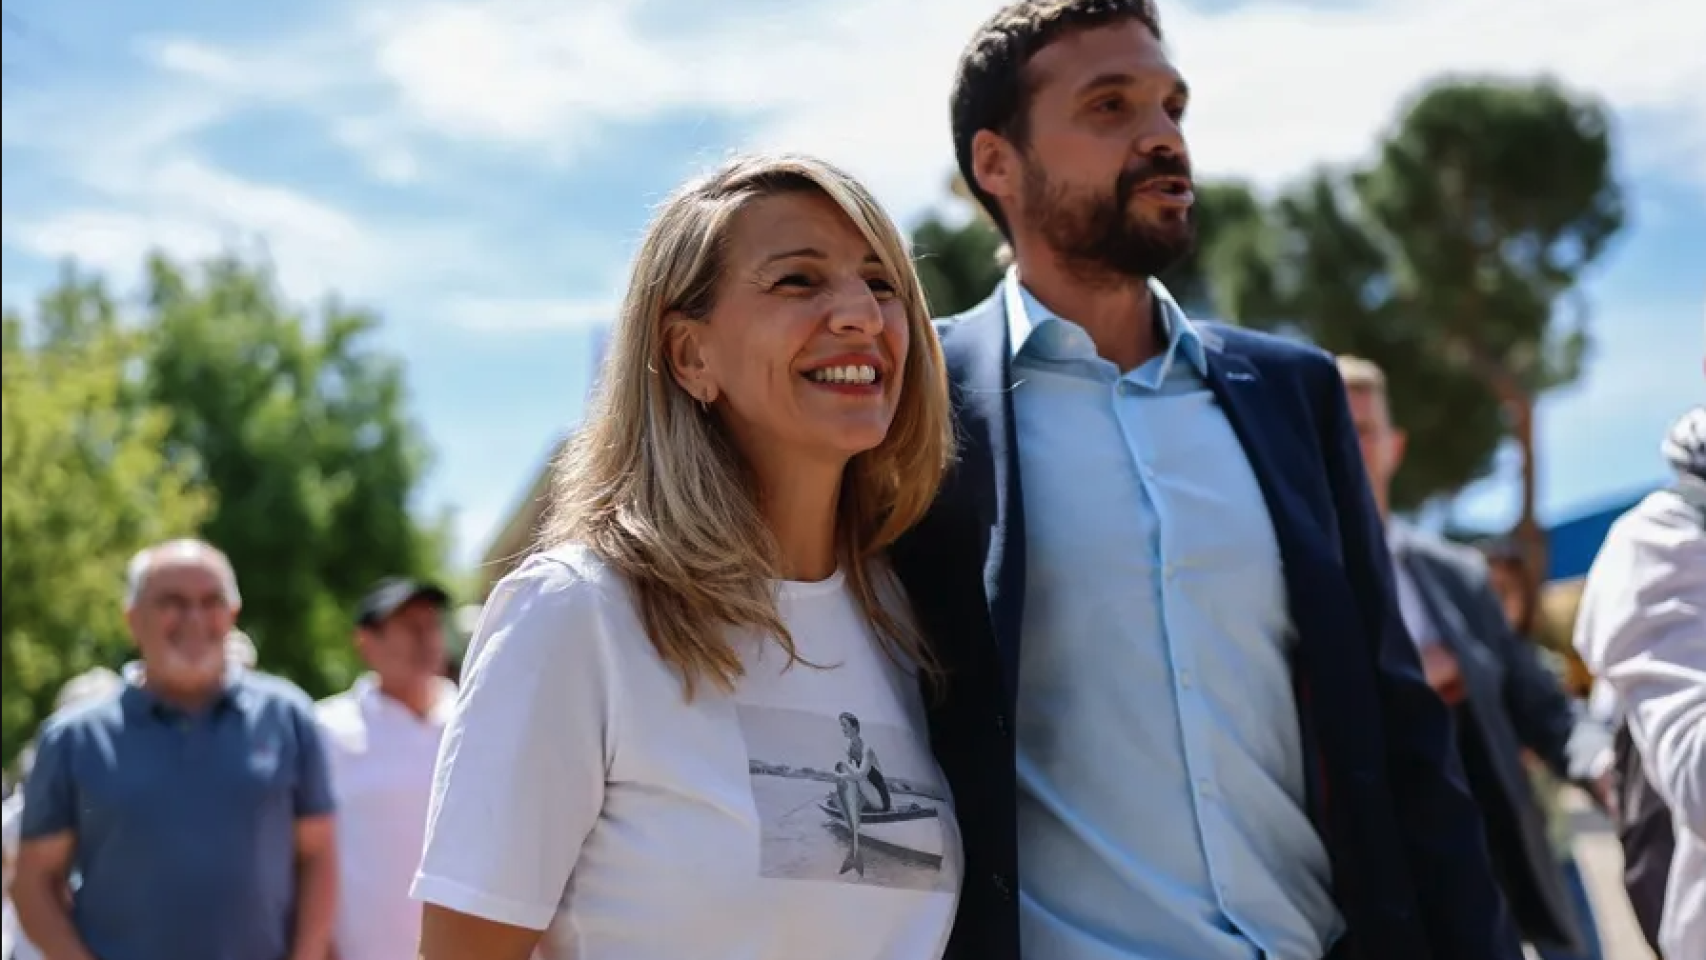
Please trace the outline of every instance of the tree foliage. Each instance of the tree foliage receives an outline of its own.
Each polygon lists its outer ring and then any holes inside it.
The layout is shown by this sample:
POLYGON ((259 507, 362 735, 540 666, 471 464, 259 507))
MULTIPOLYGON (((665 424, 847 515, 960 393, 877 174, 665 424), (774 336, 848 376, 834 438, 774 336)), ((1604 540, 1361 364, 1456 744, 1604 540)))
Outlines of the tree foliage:
POLYGON ((159 256, 150 260, 140 308, 121 323, 116 303, 100 283, 71 271, 41 299, 33 318, 7 314, 5 329, 3 616, 5 749, 8 759, 33 730, 65 678, 98 662, 113 666, 128 654, 121 607, 125 563, 137 549, 170 536, 200 535, 230 554, 245 598, 240 624, 255 640, 262 668, 290 678, 318 697, 348 684, 358 667, 351 642, 353 605, 375 580, 389 574, 436 576, 443 556, 444 525, 420 525, 411 510, 428 461, 420 429, 406 417, 403 373, 397 361, 373 345, 377 318, 333 300, 306 314, 283 300, 267 267, 225 256, 189 270, 159 256))
POLYGON ((217 505, 202 528, 203 536, 226 551, 243 581, 243 624, 257 645, 261 666, 289 677, 318 696, 348 683, 356 666, 350 642, 353 605, 375 580, 389 574, 431 575, 440 563, 440 532, 418 528, 410 507, 428 461, 420 432, 406 417, 403 372, 395 360, 370 346, 377 318, 331 300, 307 317, 283 301, 268 271, 228 257, 211 261, 193 274, 158 256, 149 262, 145 299, 149 320, 142 394, 147 402, 173 411, 164 446, 169 456, 196 464, 196 480, 218 493, 217 505))
POLYGON ((129 647, 121 608, 126 565, 136 550, 165 538, 193 533, 208 510, 208 497, 195 486, 193 457, 166 458, 162 447, 170 423, 164 410, 130 402, 126 370, 138 354, 138 334, 119 328, 113 302, 97 281, 68 272, 58 290, 41 301, 33 324, 11 311, 4 316, 3 428, 0 432, 3 494, 0 498, 0 649, 4 758, 9 763, 50 707, 62 683, 91 666, 117 662, 129 647))
POLYGON ((1329 350, 1367 355, 1389 371, 1394 413, 1411 434, 1411 454, 1394 496, 1400 508, 1457 489, 1485 474, 1502 439, 1512 435, 1523 455, 1522 529, 1535 527, 1533 409, 1540 394, 1578 378, 1588 346, 1585 309, 1572 293, 1622 225, 1622 196, 1613 174, 1606 118, 1600 105, 1545 82, 1447 80, 1426 87, 1407 106, 1367 169, 1315 176, 1278 200, 1259 243, 1270 255, 1234 264, 1224 277, 1234 317, 1248 324, 1300 332, 1329 350))
POLYGON ((996 229, 984 219, 972 218, 956 226, 938 215, 929 215, 914 228, 912 240, 916 266, 933 316, 944 317, 964 312, 987 298, 1000 281, 1004 267, 998 255, 1004 243, 996 229))

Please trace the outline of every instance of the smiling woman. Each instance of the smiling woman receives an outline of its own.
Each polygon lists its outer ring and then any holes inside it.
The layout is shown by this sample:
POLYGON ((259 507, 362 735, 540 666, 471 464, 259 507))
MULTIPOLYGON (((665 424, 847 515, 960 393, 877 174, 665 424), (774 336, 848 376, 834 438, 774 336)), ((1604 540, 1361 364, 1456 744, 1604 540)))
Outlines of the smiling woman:
POLYGON ((523 958, 537 946, 580 960, 664 960, 681 956, 893 960, 940 957, 948 936, 962 869, 958 829, 925 728, 923 696, 939 670, 886 563, 886 550, 932 503, 952 449, 944 362, 900 233, 861 185, 820 160, 794 156, 740 159, 676 192, 661 208, 641 247, 586 426, 557 464, 552 510, 539 550, 495 586, 470 647, 461 700, 445 736, 417 896, 424 901, 423 956, 523 958), (854 788, 881 755, 881 780, 905 801, 854 788), (843 717, 858 717, 860 749, 850 754, 843 717))

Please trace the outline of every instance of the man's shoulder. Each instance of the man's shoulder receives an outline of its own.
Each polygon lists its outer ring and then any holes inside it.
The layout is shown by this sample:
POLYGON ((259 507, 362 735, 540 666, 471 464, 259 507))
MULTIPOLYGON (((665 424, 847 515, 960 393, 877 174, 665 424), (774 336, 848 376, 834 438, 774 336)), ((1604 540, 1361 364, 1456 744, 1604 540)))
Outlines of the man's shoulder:
POLYGON ((1609 529, 1595 566, 1599 566, 1600 558, 1619 558, 1611 562, 1635 562, 1658 567, 1674 567, 1685 570, 1696 568, 1700 562, 1691 558, 1706 557, 1706 528, 1696 507, 1675 489, 1665 488, 1650 493, 1614 521, 1609 529))
POLYGON ((313 707, 315 719, 323 730, 340 731, 352 728, 360 728, 363 724, 359 696, 354 690, 345 690, 317 701, 313 707))
POLYGON ((950 347, 960 338, 966 336, 977 320, 987 317, 992 313, 1005 313, 999 284, 992 293, 974 306, 960 312, 934 318, 932 324, 937 335, 945 347, 950 347))
POLYGON ((110 693, 60 709, 52 714, 43 722, 38 735, 38 741, 44 743, 54 740, 75 739, 94 734, 109 734, 123 725, 122 701, 127 685, 110 693))
POLYGON ((241 696, 253 703, 272 709, 310 719, 314 717, 315 707, 313 700, 300 686, 288 679, 277 675, 255 670, 244 670, 237 683, 241 696))
POLYGON ((1402 535, 1402 548, 1415 557, 1450 575, 1455 576, 1467 583, 1474 584, 1484 581, 1488 576, 1488 566, 1484 555, 1474 547, 1452 541, 1435 532, 1407 526, 1402 535))
POLYGON ((1228 354, 1245 358, 1261 367, 1277 369, 1293 368, 1311 370, 1335 369, 1333 355, 1314 344, 1273 333, 1252 329, 1218 321, 1193 320, 1192 325, 1204 341, 1228 354))

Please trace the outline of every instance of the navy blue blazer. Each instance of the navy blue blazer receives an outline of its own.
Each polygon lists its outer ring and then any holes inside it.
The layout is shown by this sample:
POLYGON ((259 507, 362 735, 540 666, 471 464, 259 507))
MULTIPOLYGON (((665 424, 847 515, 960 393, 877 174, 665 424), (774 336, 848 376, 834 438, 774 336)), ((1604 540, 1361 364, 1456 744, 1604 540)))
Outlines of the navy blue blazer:
MULTIPOLYGON (((1465 784, 1448 711, 1427 684, 1399 613, 1384 534, 1366 482, 1341 380, 1331 357, 1312 347, 1237 328, 1200 324, 1208 344, 1209 383, 1239 438, 1264 493, 1284 563, 1290 612, 1298 637, 1292 666, 1311 781, 1308 806, 1331 856, 1335 896, 1349 927, 1331 960, 1521 960, 1519 941, 1491 871, 1481 818, 1465 784)), ((948 681, 930 697, 929 715, 932 744, 955 796, 965 847, 966 876, 948 956, 965 960, 1019 960, 1012 717, 1025 585, 1025 521, 1013 420, 1011 355, 1005 306, 998 295, 940 327, 961 446, 958 460, 928 516, 895 546, 891 556, 919 619, 948 670, 948 681)))

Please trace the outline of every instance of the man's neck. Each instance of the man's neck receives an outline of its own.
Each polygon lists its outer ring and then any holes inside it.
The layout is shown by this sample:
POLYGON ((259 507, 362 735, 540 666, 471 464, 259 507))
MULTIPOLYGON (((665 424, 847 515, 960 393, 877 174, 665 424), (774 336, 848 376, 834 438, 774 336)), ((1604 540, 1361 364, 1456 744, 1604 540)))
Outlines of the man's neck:
POLYGON ((140 686, 160 702, 186 714, 199 713, 217 700, 224 688, 223 680, 210 685, 201 684, 190 686, 167 685, 152 679, 144 669, 140 682, 140 686))
POLYGON ((1019 279, 1031 296, 1055 314, 1086 330, 1100 355, 1123 371, 1132 370, 1159 354, 1163 346, 1156 335, 1153 298, 1147 278, 1114 275, 1104 271, 1091 274, 1066 262, 1039 244, 1015 244, 1015 258, 1019 279))
POLYGON ((438 704, 440 689, 436 676, 423 679, 412 679, 407 682, 388 682, 381 677, 378 690, 385 696, 402 705, 417 717, 424 718, 430 716, 438 704))

